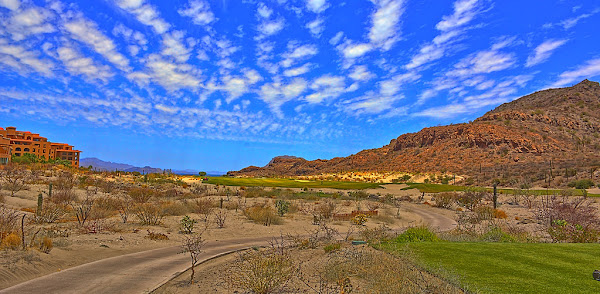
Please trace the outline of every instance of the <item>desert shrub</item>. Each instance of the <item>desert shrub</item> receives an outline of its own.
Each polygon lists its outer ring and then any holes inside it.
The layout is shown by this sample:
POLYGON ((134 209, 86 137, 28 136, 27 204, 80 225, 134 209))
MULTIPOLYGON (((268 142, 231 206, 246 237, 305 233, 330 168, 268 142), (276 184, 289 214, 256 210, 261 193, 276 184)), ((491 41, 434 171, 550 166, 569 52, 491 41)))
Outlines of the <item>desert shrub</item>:
POLYGON ((260 187, 249 187, 245 189, 244 189, 242 193, 243 196, 247 198, 256 198, 265 196, 267 194, 264 188, 260 187))
POLYGON ((72 207, 78 221, 79 225, 84 226, 86 222, 90 217, 92 213, 94 206, 95 199, 91 196, 88 190, 84 199, 80 201, 71 203, 71 207, 72 207))
POLYGON ((455 192, 441 192, 443 193, 438 193, 432 197, 435 202, 434 206, 436 207, 450 209, 458 199, 458 194, 455 192))
POLYGON ((330 200, 327 200, 323 202, 315 205, 314 210, 314 215, 318 216, 320 220, 321 219, 327 219, 331 218, 337 209, 337 206, 335 202, 330 200))
POLYGON ((341 244, 339 243, 333 243, 324 246, 324 250, 326 253, 330 253, 339 250, 341 248, 341 244))
POLYGON ((374 242, 378 242, 388 240, 392 235, 392 231, 388 226, 384 225, 380 225, 380 226, 373 228, 364 228, 360 230, 359 235, 362 239, 371 243, 374 242))
POLYGON ((137 204, 134 209, 134 213, 142 225, 156 225, 160 224, 164 216, 163 212, 159 205, 152 203, 143 203, 141 204, 137 204))
POLYGON ((298 270, 287 250, 280 250, 277 248, 271 248, 264 250, 251 250, 241 253, 230 270, 228 281, 230 285, 236 288, 258 294, 275 293, 279 293, 283 291, 288 283, 298 270))
POLYGON ((21 237, 15 233, 10 233, 4 237, 0 243, 0 249, 4 249, 17 250, 21 245, 21 237))
POLYGON ((348 193, 348 197, 356 199, 366 199, 370 196, 369 195, 366 191, 359 190, 357 191, 349 191, 348 193))
POLYGON ((356 225, 362 226, 363 225, 368 221, 368 217, 364 214, 359 214, 355 216, 351 219, 351 222, 356 225))
POLYGON ((460 205, 470 210, 471 210, 476 206, 482 201, 486 194, 487 193, 483 190, 468 190, 458 194, 459 195, 457 201, 460 205))
POLYGON ((275 208, 276 206, 277 210, 279 216, 285 216, 283 215, 289 212, 290 202, 285 200, 277 200, 275 203, 275 208))
POLYGON ((494 212, 494 218, 502 219, 506 219, 508 217, 505 211, 499 209, 495 209, 494 212))
POLYGON ((71 203, 76 200, 77 196, 73 190, 58 190, 48 199, 52 202, 56 204, 63 205, 67 205, 71 203))
POLYGON ((478 219, 481 221, 486 220, 490 220, 494 218, 495 212, 493 208, 488 206, 480 205, 482 206, 477 206, 473 208, 473 211, 478 219))
POLYGON ((18 230, 18 223, 20 215, 19 212, 6 207, 4 204, 0 204, 0 241, 4 239, 9 234, 18 230))
POLYGON ((161 204, 161 208, 164 214, 168 216, 179 216, 187 214, 189 212, 188 207, 184 204, 180 202, 176 201, 168 201, 161 204))
POLYGON ((40 213, 35 215, 35 221, 39 223, 53 223, 60 220, 67 214, 68 208, 65 204, 56 204, 52 202, 49 202, 44 204, 40 213))
POLYGON ((196 200, 194 203, 194 208, 195 212, 203 216, 204 222, 208 221, 208 218, 216 206, 215 202, 207 198, 201 198, 196 200))
POLYGON ((55 187, 57 191, 68 191, 73 189, 78 182, 78 178, 74 176, 71 172, 67 171, 61 171, 53 182, 54 189, 55 187))
POLYGON ((162 233, 159 233, 148 230, 147 232, 147 236, 144 238, 147 238, 151 240, 169 240, 169 237, 166 235, 162 233))
POLYGON ((479 240, 485 242, 516 242, 516 239, 512 236, 506 232, 503 231, 501 227, 497 226, 491 226, 488 230, 479 236, 479 240))
POLYGON ((185 215, 180 221, 180 232, 183 234, 192 234, 194 229, 194 226, 197 221, 193 219, 187 215, 185 215))
POLYGON ((248 219, 253 221, 253 222, 262 224, 266 226, 273 224, 281 224, 281 220, 280 218, 271 207, 266 206, 262 205, 256 205, 249 207, 244 210, 244 214, 248 219))
POLYGON ((215 221, 215 222, 218 228, 224 228, 228 214, 227 210, 223 209, 221 209, 214 215, 215 221))
POLYGON ((573 181, 568 184, 568 186, 577 189, 588 189, 595 186, 595 184, 592 180, 588 179, 582 179, 584 180, 573 181))
POLYGON ((38 245, 38 249, 42 252, 48 254, 53 248, 53 240, 46 236, 44 236, 38 245))
POLYGON ((148 202, 154 196, 155 192, 155 191, 149 188, 141 187, 137 188, 133 188, 128 191, 128 194, 135 203, 143 204, 148 202))
POLYGON ((439 239, 435 233, 431 231, 428 227, 424 226, 420 226, 414 227, 409 228, 395 239, 395 242, 401 243, 414 242, 432 242, 439 241, 439 239))
POLYGON ((538 212, 537 218, 546 223, 547 231, 554 242, 565 242, 586 243, 597 242, 600 235, 600 231, 599 220, 596 211, 596 207, 592 205, 593 202, 581 197, 574 198, 572 197, 564 197, 560 198, 547 196, 542 203, 542 207, 538 212))

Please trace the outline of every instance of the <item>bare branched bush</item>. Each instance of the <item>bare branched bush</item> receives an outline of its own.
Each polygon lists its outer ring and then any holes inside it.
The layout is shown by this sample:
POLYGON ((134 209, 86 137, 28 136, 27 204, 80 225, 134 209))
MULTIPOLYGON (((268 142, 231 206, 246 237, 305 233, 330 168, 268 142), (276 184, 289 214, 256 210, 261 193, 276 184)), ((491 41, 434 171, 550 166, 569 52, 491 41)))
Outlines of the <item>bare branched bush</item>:
POLYGON ((72 203, 77 197, 74 191, 72 190, 59 190, 54 193, 53 193, 51 198, 49 198, 50 201, 56 204, 63 205, 68 205, 72 203))
POLYGON ((487 193, 483 190, 479 191, 480 190, 468 190, 459 194, 457 201, 459 205, 460 205, 470 210, 471 210, 476 206, 485 198, 486 194, 487 193))
POLYGON ((270 226, 272 224, 281 224, 282 220, 281 219, 273 208, 264 204, 257 204, 250 207, 246 208, 243 212, 246 217, 254 222, 262 224, 266 226, 270 226))
POLYGON ((229 272, 228 282, 234 288, 259 294, 274 293, 280 293, 285 290, 292 277, 296 275, 298 271, 298 267, 294 262, 289 252, 284 244, 279 243, 262 250, 250 250, 240 253, 229 272))
POLYGON ((127 223, 128 220, 133 210, 134 204, 133 200, 129 197, 118 197, 116 200, 117 209, 123 223, 127 223))
POLYGON ((214 218, 215 218, 215 222, 218 228, 224 228, 228 214, 227 210, 223 209, 220 209, 219 211, 215 213, 214 218))
POLYGON ((86 195, 81 201, 71 203, 71 207, 72 207, 77 219, 79 225, 84 226, 86 222, 91 215, 95 200, 90 193, 86 193, 86 195))
POLYGON ((138 188, 133 188, 128 191, 128 194, 135 203, 142 204, 149 202, 152 197, 154 196, 155 192, 155 191, 149 188, 141 187, 136 187, 138 188))
POLYGON ((438 193, 433 196, 433 199, 435 202, 434 206, 440 208, 451 209, 453 206, 457 201, 458 197, 458 193, 454 192, 441 192, 443 193, 438 193))
POLYGON ((543 222, 547 228, 547 231, 554 242, 592 243, 597 242, 600 236, 600 220, 597 215, 596 208, 592 204, 593 202, 583 197, 568 197, 544 196, 540 207, 537 212, 537 218, 543 222))
POLYGON ((134 213, 142 225, 157 225, 161 223, 163 218, 164 218, 164 214, 159 205, 152 203, 144 203, 140 204, 136 204, 134 208, 134 213))
POLYGON ((53 202, 47 202, 42 208, 39 214, 35 214, 35 221, 39 223, 53 223, 63 218, 67 213, 68 207, 64 204, 57 204, 53 202))
POLYGON ((199 214, 204 222, 207 222, 209 217, 213 211, 216 206, 215 202, 207 198, 201 198, 196 200, 194 203, 194 208, 195 212, 199 214))
POLYGON ((10 192, 11 197, 14 197, 15 193, 16 193, 26 188, 27 182, 30 178, 31 174, 24 168, 17 165, 11 164, 6 166, 3 170, 0 170, 0 178, 2 182, 2 187, 10 192))
POLYGON ((195 235, 184 236, 183 240, 181 245, 183 250, 182 253, 188 253, 190 257, 191 261, 191 270, 190 283, 193 284, 194 280, 195 270, 195 266, 198 261, 199 256, 205 244, 205 240, 203 239, 201 234, 193 234, 195 235))
POLYGON ((72 190, 75 186, 77 184, 78 180, 71 172, 67 171, 61 171, 57 176, 53 183, 56 190, 59 191, 68 191, 72 190))
POLYGON ((7 207, 3 204, 0 204, 0 241, 4 239, 7 235, 18 230, 18 221, 21 215, 19 212, 14 210, 7 207))

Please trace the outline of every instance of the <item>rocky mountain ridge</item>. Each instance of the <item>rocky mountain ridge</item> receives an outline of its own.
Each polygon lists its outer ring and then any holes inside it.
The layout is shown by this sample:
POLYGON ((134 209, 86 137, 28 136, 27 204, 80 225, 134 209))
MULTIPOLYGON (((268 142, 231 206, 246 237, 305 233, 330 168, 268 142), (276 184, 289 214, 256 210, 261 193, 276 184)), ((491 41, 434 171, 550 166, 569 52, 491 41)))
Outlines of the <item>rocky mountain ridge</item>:
POLYGON ((357 171, 376 171, 423 172, 432 173, 449 172, 485 179, 526 177, 532 181, 547 180, 561 169, 577 169, 584 170, 600 166, 600 83, 585 80, 571 87, 539 91, 502 105, 488 112, 473 122, 425 128, 418 132, 404 134, 393 140, 387 145, 380 148, 365 150, 349 156, 323 160, 307 160, 295 157, 276 157, 264 167, 251 166, 238 171, 228 172, 232 176, 294 176, 357 171))

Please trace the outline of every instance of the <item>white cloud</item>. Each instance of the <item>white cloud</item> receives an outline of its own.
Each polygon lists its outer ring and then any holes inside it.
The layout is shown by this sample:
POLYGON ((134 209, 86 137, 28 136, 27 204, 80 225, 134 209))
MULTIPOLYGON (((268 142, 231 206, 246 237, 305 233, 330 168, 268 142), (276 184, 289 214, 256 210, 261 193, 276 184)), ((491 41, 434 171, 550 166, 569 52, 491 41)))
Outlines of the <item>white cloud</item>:
POLYGON ((104 81, 106 81, 111 78, 113 74, 108 66, 104 65, 98 64, 91 58, 85 57, 77 50, 71 46, 65 45, 57 49, 58 59, 62 61, 68 71, 75 75, 83 75, 90 79, 98 79, 104 81))
POLYGON ((349 42, 346 43, 339 46, 338 47, 342 52, 345 58, 351 59, 354 58, 360 57, 367 53, 373 49, 371 45, 368 43, 363 43, 353 44, 349 42))
POLYGON ((320 37, 324 29, 324 27, 322 19, 318 18, 313 21, 308 23, 306 26, 306 28, 308 28, 312 35, 318 38, 320 37))
POLYGON ((276 34, 280 32, 284 28, 285 24, 283 18, 279 18, 271 19, 274 14, 272 10, 263 3, 259 3, 258 8, 256 14, 257 19, 259 20, 259 24, 257 28, 258 35, 254 38, 258 41, 262 40, 268 37, 276 34))
POLYGON ((257 11, 258 15, 262 18, 267 19, 273 14, 273 10, 269 8, 263 3, 259 3, 257 11))
POLYGON ((178 62, 182 63, 187 62, 191 54, 191 50, 184 43, 184 33, 179 31, 172 31, 174 32, 165 33, 163 36, 162 45, 162 49, 161 54, 164 56, 170 56, 174 58, 178 62))
POLYGON ((325 101, 327 102, 338 97, 345 92, 345 79, 339 76, 325 75, 316 79, 310 84, 310 88, 315 91, 315 92, 305 97, 305 100, 310 103, 320 103, 325 101))
POLYGON ((197 25, 202 25, 206 26, 215 21, 214 15, 210 9, 209 3, 203 0, 192 0, 187 4, 185 9, 179 9, 178 12, 181 16, 186 16, 192 18, 193 23, 197 25))
POLYGON ((159 34, 165 33, 171 26, 161 18, 160 19, 159 13, 156 8, 148 4, 144 4, 145 0, 117 0, 117 5, 122 9, 134 15, 138 21, 145 25, 150 26, 159 34))
POLYGON ((50 23, 50 19, 54 16, 49 10, 37 7, 32 7, 20 11, 16 11, 12 15, 7 26, 7 28, 11 35, 13 40, 20 41, 31 35, 51 33, 56 31, 56 28, 50 23))
POLYGON ((526 67, 530 67, 536 65, 545 61, 550 57, 554 50, 565 44, 568 40, 547 40, 535 48, 534 53, 527 58, 526 67))
POLYGON ((127 75, 129 79, 143 85, 147 84, 151 81, 160 85, 170 91, 178 90, 184 88, 195 89, 200 86, 200 78, 197 77, 200 73, 187 64, 177 64, 164 59, 163 57, 157 54, 151 54, 145 64, 147 69, 145 72, 134 72, 127 75))
POLYGON ((377 9, 372 16, 372 22, 373 24, 369 32, 369 38, 372 44, 382 48, 384 50, 388 51, 398 39, 400 35, 399 24, 401 15, 404 11, 404 0, 378 0, 376 4, 377 9))
POLYGON ((369 71, 367 67, 363 65, 359 65, 361 66, 355 66, 352 71, 348 76, 354 80, 361 81, 367 81, 375 77, 375 75, 369 71))
POLYGON ((306 4, 308 9, 313 12, 316 13, 320 13, 326 10, 329 6, 329 5, 326 0, 307 0, 307 2, 306 4))
POLYGON ((431 42, 421 47, 418 53, 413 56, 408 64, 403 67, 409 70, 416 69, 426 64, 440 59, 444 57, 449 48, 467 29, 465 28, 478 14, 482 12, 480 1, 476 0, 457 0, 454 4, 454 9, 453 14, 444 16, 441 21, 436 24, 436 29, 441 32, 431 42))
POLYGON ((308 63, 299 67, 288 69, 283 72, 284 76, 289 77, 293 77, 297 76, 302 75, 310 71, 311 67, 312 66, 308 63))
POLYGON ((19 9, 20 5, 21 4, 19 0, 0 0, 0 6, 1 6, 14 11, 19 9))
POLYGON ((580 66, 573 70, 564 72, 559 75, 559 80, 550 86, 552 87, 561 87, 575 82, 579 82, 583 79, 588 79, 600 75, 600 58, 587 61, 586 64, 580 66))
POLYGON ((600 9, 597 9, 593 11, 592 12, 583 14, 573 18, 567 19, 563 21, 560 22, 560 25, 566 30, 570 29, 577 25, 578 22, 582 20, 590 17, 594 15, 599 12, 600 12, 600 9))
POLYGON ((14 68, 19 74, 24 75, 28 74, 31 68, 32 69, 46 76, 52 75, 52 69, 54 68, 54 64, 47 60, 39 59, 39 53, 35 51, 31 51, 23 46, 10 44, 10 41, 0 38, 0 62, 14 68))
POLYGON ((123 55, 117 51, 114 42, 98 30, 93 22, 82 19, 78 19, 65 24, 64 27, 76 40, 88 45, 105 58, 122 70, 128 72, 129 70, 129 60, 123 55))
POLYGON ((116 36, 122 36, 129 45, 127 47, 129 52, 134 56, 139 53, 140 49, 147 50, 148 46, 147 47, 148 42, 145 36, 141 32, 135 31, 127 27, 122 24, 118 24, 112 29, 112 34, 116 36))
POLYGON ((298 46, 295 42, 290 42, 288 45, 288 51, 281 56, 284 58, 281 62, 281 66, 285 67, 289 67, 298 61, 306 59, 315 55, 319 52, 317 46, 309 44, 302 45, 298 46))
POLYGON ((278 20, 264 22, 259 25, 258 29, 261 33, 263 37, 267 37, 275 34, 279 32, 283 29, 284 25, 284 21, 282 19, 278 19, 278 20))
POLYGON ((283 84, 280 82, 275 82, 263 85, 260 90, 259 94, 259 98, 265 102, 276 116, 280 118, 284 117, 281 107, 284 103, 298 98, 307 88, 307 82, 301 78, 295 78, 288 84, 283 84))
POLYGON ((334 46, 338 44, 341 40, 344 34, 344 33, 340 31, 341 32, 336 33, 336 35, 329 40, 329 43, 334 46))
POLYGON ((454 69, 448 72, 446 76, 462 77, 466 77, 478 74, 485 74, 506 69, 512 67, 516 62, 516 58, 514 54, 508 53, 503 53, 496 50, 485 50, 487 51, 482 51, 472 54, 455 64, 454 69))

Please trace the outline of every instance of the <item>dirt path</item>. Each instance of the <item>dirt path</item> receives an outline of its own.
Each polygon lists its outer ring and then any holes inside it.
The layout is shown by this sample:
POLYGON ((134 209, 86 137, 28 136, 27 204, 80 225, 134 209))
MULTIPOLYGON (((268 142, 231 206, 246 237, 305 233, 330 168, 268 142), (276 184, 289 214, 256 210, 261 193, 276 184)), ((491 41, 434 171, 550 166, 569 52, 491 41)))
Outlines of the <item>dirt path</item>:
MULTIPOLYGON (((157 286, 169 280, 175 275, 188 269, 190 261, 189 256, 185 254, 177 254, 182 250, 178 245, 108 258, 78 266, 28 281, 0 291, 0 293, 68 293, 146 293, 152 290, 157 286)), ((209 240, 199 260, 204 261, 228 252, 259 245, 265 245, 273 237, 242 238, 229 240, 209 240)), ((423 223, 428 224, 433 228, 442 231, 453 229, 456 223, 449 215, 447 211, 423 205, 407 204, 410 210, 421 217, 423 223)))
POLYGON ((457 224, 455 220, 449 215, 448 210, 438 209, 440 208, 435 208, 425 205, 421 205, 411 204, 407 205, 411 211, 421 217, 424 224, 426 224, 439 231, 447 231, 451 230, 456 227, 457 224))
MULTIPOLYGON (((169 247, 109 258, 85 264, 25 282, 0 291, 0 293, 84 293, 88 294, 97 293, 146 293, 152 290, 158 285, 170 279, 176 274, 188 269, 190 261, 189 254, 178 254, 182 249, 178 246, 169 247)), ((265 245, 272 237, 264 237, 260 238, 252 238, 223 241, 208 241, 205 248, 199 260, 202 261, 213 258, 224 253, 257 245, 265 245)))

